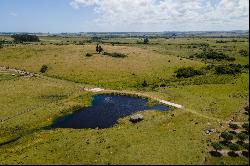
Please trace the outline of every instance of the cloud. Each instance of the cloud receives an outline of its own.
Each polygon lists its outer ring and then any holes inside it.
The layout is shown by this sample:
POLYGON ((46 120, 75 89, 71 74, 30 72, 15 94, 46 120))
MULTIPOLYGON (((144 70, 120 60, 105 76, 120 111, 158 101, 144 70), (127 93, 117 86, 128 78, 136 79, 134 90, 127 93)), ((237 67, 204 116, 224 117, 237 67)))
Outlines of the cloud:
POLYGON ((15 17, 19 16, 18 15, 18 14, 14 12, 10 12, 9 15, 15 17))
POLYGON ((88 24, 97 31, 153 31, 176 30, 219 30, 242 29, 248 29, 249 23, 249 0, 170 0, 71 0, 70 5, 78 10, 82 6, 92 6, 98 17, 93 21, 88 24))

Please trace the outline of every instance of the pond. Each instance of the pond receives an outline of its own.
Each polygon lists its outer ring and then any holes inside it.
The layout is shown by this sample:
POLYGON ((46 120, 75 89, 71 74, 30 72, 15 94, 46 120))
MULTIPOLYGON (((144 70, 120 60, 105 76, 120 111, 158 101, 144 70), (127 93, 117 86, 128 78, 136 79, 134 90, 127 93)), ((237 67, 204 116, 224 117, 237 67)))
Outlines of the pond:
POLYGON ((152 106, 147 106, 147 100, 139 98, 127 96, 120 96, 109 94, 99 94, 94 96, 92 102, 92 106, 83 108, 69 115, 63 116, 65 117, 60 117, 55 120, 51 126, 53 128, 73 128, 77 129, 82 128, 110 128, 116 123, 118 119, 132 114, 139 111, 148 110, 153 110, 166 111, 170 109, 168 106, 160 104, 152 106))

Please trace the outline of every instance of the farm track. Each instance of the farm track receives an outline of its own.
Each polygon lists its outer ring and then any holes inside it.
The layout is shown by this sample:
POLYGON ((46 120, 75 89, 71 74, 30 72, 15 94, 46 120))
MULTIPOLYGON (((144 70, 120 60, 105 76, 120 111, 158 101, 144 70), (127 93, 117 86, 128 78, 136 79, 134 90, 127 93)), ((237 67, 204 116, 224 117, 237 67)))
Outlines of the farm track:
MULTIPOLYGON (((14 68, 8 68, 4 66, 0 66, 0 71, 14 72, 26 77, 37 77, 43 79, 57 81, 61 81, 69 83, 74 83, 80 86, 78 87, 83 89, 81 90, 92 92, 94 93, 99 92, 116 93, 120 93, 131 94, 150 98, 159 102, 163 104, 169 105, 187 112, 189 112, 198 116, 201 117, 214 121, 216 121, 220 123, 224 123, 228 124, 231 123, 231 121, 227 121, 217 118, 205 115, 200 113, 196 111, 185 107, 179 104, 174 103, 157 98, 153 96, 143 94, 143 93, 128 91, 112 90, 108 89, 96 88, 84 88, 84 84, 80 83, 76 83, 72 81, 63 79, 60 79, 52 77, 46 76, 39 74, 22 70, 14 68)), ((8 117, 4 119, 0 119, 0 123, 1 122, 7 121, 16 117, 17 116, 22 115, 29 112, 33 111, 33 109, 28 110, 30 111, 25 111, 16 115, 15 115, 12 117, 8 117)), ((246 122, 233 122, 234 123, 240 125, 246 122)), ((68 98, 69 99, 73 97, 68 98)))

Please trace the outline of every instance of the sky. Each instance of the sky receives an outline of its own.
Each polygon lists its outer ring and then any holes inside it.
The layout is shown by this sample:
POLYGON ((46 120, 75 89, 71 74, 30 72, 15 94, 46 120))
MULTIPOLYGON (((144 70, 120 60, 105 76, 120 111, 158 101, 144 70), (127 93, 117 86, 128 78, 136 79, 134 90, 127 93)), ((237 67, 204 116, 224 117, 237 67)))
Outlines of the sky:
POLYGON ((67 32, 151 32, 174 31, 218 31, 223 30, 227 31, 232 30, 249 30, 249 0, 0 0, 0 32, 48 32, 52 33, 67 32))

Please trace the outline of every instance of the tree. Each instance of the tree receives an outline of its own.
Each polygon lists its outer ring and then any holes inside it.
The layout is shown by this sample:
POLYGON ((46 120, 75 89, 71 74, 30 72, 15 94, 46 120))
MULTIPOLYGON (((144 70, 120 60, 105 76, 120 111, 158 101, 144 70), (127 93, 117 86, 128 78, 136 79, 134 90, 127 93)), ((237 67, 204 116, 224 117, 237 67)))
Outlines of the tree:
POLYGON ((217 142, 212 142, 212 144, 211 144, 216 151, 217 153, 217 151, 222 149, 223 148, 221 144, 217 142))
POLYGON ((229 148, 234 151, 238 151, 240 148, 241 147, 237 144, 231 143, 230 145, 229 143, 229 148))
POLYGON ((247 131, 249 131, 249 124, 247 123, 245 123, 241 126, 247 131))
POLYGON ((240 133, 236 136, 242 141, 243 141, 247 139, 248 137, 248 135, 244 133, 240 133))
POLYGON ((40 41, 38 37, 35 35, 21 34, 17 34, 10 36, 15 40, 13 41, 17 43, 30 42, 39 42, 40 41))
POLYGON ((3 45, 1 41, 0 42, 0 49, 3 48, 3 45))
POLYGON ((228 142, 232 140, 233 138, 233 134, 232 134, 228 132, 222 132, 221 135, 222 139, 223 138, 228 142))
POLYGON ((40 70, 41 73, 45 73, 47 71, 48 67, 47 65, 43 65, 40 70))
POLYGON ((235 130, 239 128, 237 124, 230 123, 229 126, 231 128, 235 130))
POLYGON ((146 39, 145 37, 143 43, 146 44, 150 43, 149 42, 149 40, 146 36, 146 39))

